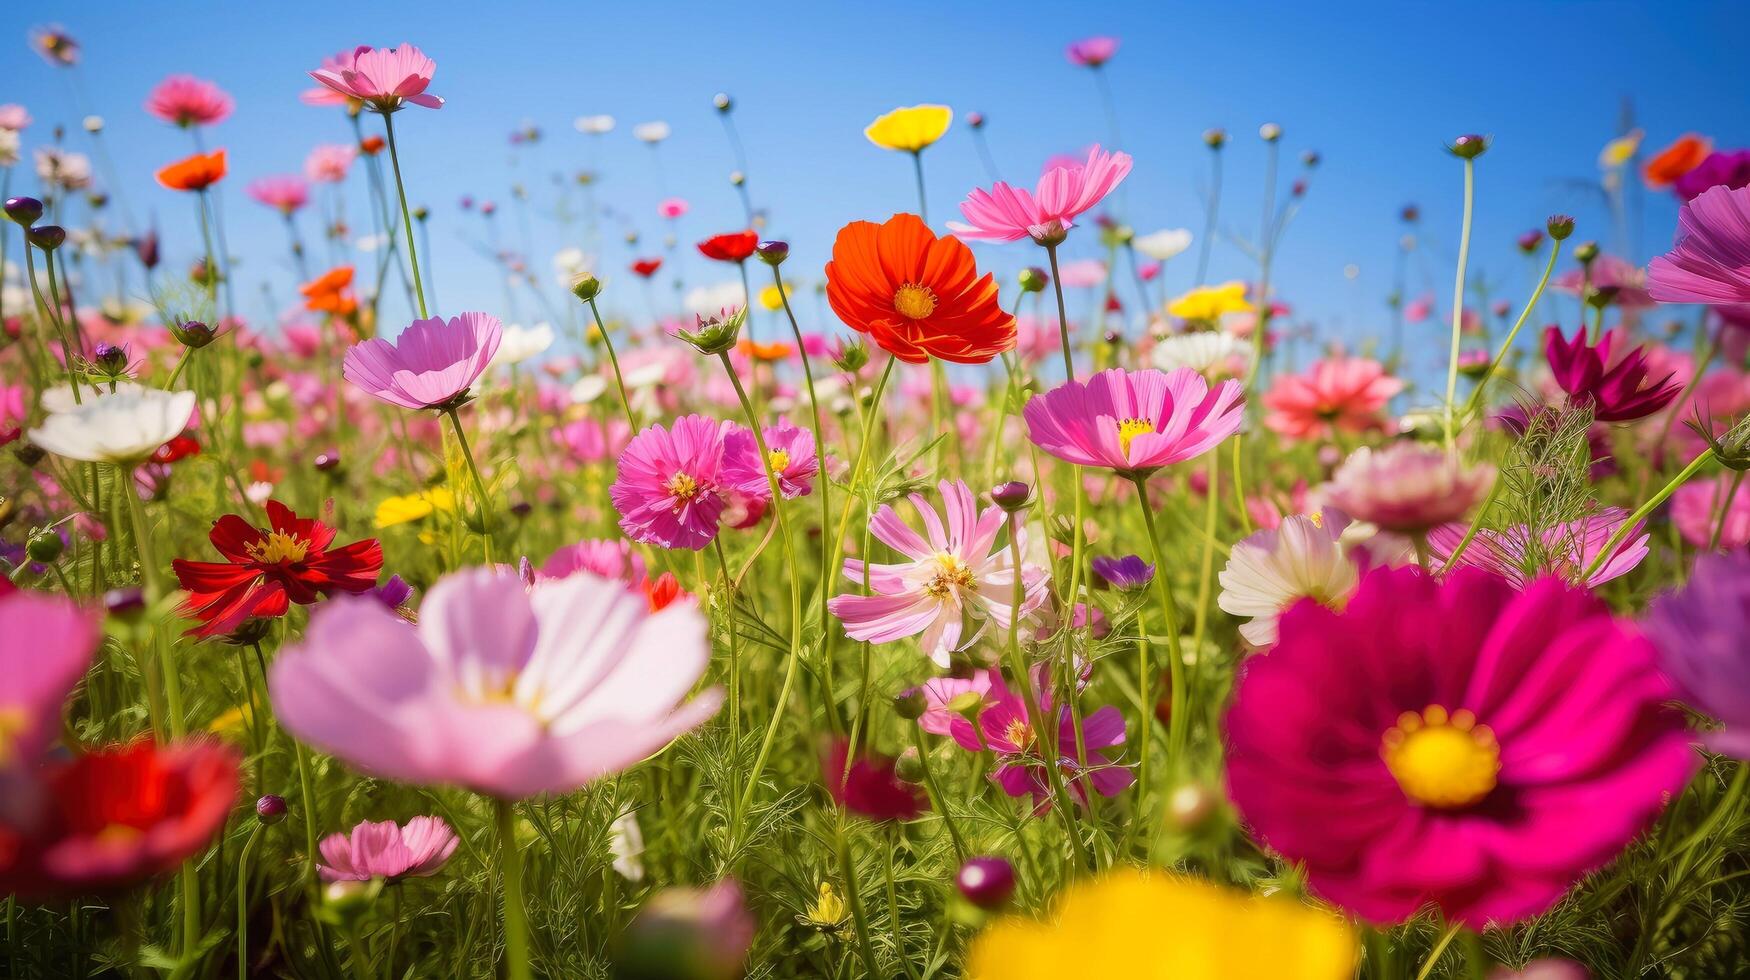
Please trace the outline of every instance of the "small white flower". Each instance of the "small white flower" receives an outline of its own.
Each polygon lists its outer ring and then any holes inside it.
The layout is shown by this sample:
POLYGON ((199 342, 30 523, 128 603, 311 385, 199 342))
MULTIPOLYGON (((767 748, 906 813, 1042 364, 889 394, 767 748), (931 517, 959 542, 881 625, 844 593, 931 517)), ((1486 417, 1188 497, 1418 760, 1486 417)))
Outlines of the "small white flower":
POLYGON ((114 391, 90 398, 82 392, 83 404, 72 404, 72 390, 64 388, 45 392, 43 402, 49 413, 41 426, 30 431, 29 441, 45 450, 72 460, 125 464, 141 462, 162 445, 183 432, 193 415, 197 401, 193 391, 168 392, 124 383, 114 391))
POLYGON ((594 401, 606 392, 608 385, 607 379, 600 374, 590 374, 584 376, 572 385, 569 391, 569 397, 573 404, 588 404, 594 401))
POLYGON ((634 137, 643 142, 650 144, 659 143, 669 137, 671 133, 670 125, 663 121, 651 121, 635 125, 632 130, 634 137))
POLYGON ((627 811, 615 819, 610 826, 609 849, 613 857, 612 868, 628 881, 636 883, 644 880, 645 870, 641 860, 644 850, 644 841, 634 811, 627 811))
POLYGON ((1188 367, 1207 377, 1224 376, 1238 377, 1247 374, 1251 365, 1252 347, 1250 343, 1224 331, 1197 331, 1190 333, 1171 336, 1156 343, 1151 355, 1154 366, 1163 371, 1169 371, 1181 367, 1188 367))
POLYGON ((1341 608, 1358 585, 1359 570, 1346 554, 1343 532, 1350 521, 1333 511, 1326 520, 1317 516, 1295 515, 1285 517, 1277 529, 1261 531, 1235 544, 1218 579, 1221 589, 1217 605, 1231 615, 1251 618, 1239 628, 1242 636, 1255 647, 1266 647, 1276 642, 1279 616, 1297 601, 1306 597, 1334 608, 1341 608))
POLYGON ((1135 237, 1132 243, 1134 248, 1149 258, 1158 261, 1167 261, 1186 251, 1192 243, 1192 233, 1189 229, 1179 228, 1177 229, 1165 229, 1148 234, 1135 237))
POLYGON ((623 382, 626 387, 633 390, 651 388, 661 383, 667 374, 668 365, 660 361, 654 361, 628 369, 623 376, 623 382))
POLYGON ((555 338, 553 329, 548 323, 542 322, 528 328, 513 324, 504 327, 499 348, 490 362, 488 370, 497 367, 519 364, 543 353, 551 347, 555 338))
POLYGON ((615 125, 615 119, 612 115, 599 114, 578 117, 573 124, 579 132, 591 135, 600 135, 612 131, 615 125))
POLYGON ((248 485, 245 492, 247 499, 258 506, 263 505, 272 497, 274 490, 274 484, 263 481, 257 481, 248 485))

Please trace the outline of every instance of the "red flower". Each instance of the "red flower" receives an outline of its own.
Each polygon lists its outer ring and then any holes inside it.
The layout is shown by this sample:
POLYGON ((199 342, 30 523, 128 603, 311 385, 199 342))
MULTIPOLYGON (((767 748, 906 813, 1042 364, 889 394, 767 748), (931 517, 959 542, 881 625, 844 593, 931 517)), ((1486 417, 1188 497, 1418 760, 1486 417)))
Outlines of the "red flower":
POLYGON ((661 257, 640 258, 632 263, 631 270, 640 277, 647 279, 653 276, 663 264, 661 257))
POLYGON ((184 615, 202 622, 187 635, 209 637, 232 633, 251 617, 270 618, 286 614, 290 602, 307 605, 335 592, 362 593, 373 589, 384 560, 379 542, 368 539, 330 550, 336 531, 313 519, 302 518, 275 500, 266 504, 270 528, 258 529, 234 514, 215 521, 209 540, 228 562, 173 561, 173 567, 182 588, 189 593, 182 607, 184 615))
POLYGON ((913 819, 928 809, 928 801, 921 788, 900 780, 895 773, 895 760, 872 752, 863 752, 845 769, 850 744, 843 738, 833 741, 825 754, 824 765, 827 787, 833 798, 852 812, 877 821, 913 819))
POLYGON ((678 580, 672 572, 664 572, 654 580, 646 574, 641 585, 651 612, 657 612, 667 607, 677 599, 688 594, 682 589, 678 580))
POLYGON ((759 238, 757 232, 751 230, 717 235, 698 243, 697 247, 703 255, 714 260, 739 263, 752 256, 758 245, 759 238))
POLYGON ((180 435, 173 438, 154 452, 151 458, 153 462, 163 464, 174 463, 190 456, 200 453, 200 446, 197 440, 189 436, 180 435))
POLYGON ((9 811, 0 829, 0 891, 39 899, 69 894, 118 891, 170 870, 204 849, 221 829, 238 797, 238 761, 233 750, 211 740, 161 746, 143 739, 128 745, 110 746, 54 765, 45 772, 22 811, 9 811))
POLYGON ((362 152, 368 155, 374 155, 378 153, 385 147, 386 143, 383 137, 375 135, 370 135, 361 140, 359 147, 362 152))
POLYGON ((209 154, 198 153, 160 169, 156 174, 158 182, 168 189, 186 191, 203 191, 223 178, 227 171, 226 151, 221 149, 209 154))

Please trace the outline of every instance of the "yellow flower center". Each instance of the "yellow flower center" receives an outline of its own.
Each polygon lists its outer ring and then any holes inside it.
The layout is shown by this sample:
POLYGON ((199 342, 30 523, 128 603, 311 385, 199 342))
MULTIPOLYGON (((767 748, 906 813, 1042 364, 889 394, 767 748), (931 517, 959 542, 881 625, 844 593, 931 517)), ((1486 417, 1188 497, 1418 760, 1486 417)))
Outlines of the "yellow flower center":
POLYGON ((120 823, 110 823, 94 835, 95 840, 99 846, 105 846, 124 847, 132 844, 144 835, 140 829, 120 823))
POLYGON ((956 589, 970 588, 973 583, 973 577, 970 569, 956 557, 943 553, 936 560, 938 566, 936 572, 925 586, 925 590, 928 595, 939 600, 945 600, 952 596, 956 589))
POLYGON ((1413 801, 1442 810, 1467 807, 1482 801, 1495 787, 1501 766, 1499 746, 1491 729, 1477 724, 1474 714, 1463 709, 1450 713, 1440 705, 1430 705, 1420 713, 1404 712, 1382 738, 1381 755, 1405 794, 1413 801))
POLYGON ((300 562, 304 560, 308 552, 309 542, 285 532, 273 531, 265 536, 262 541, 245 545, 245 552, 255 561, 272 564, 300 562))
POLYGON ((700 486, 694 478, 683 472, 676 472, 665 485, 665 489, 676 501, 677 508, 682 504, 690 501, 700 493, 700 486))
POLYGON ((1033 741, 1033 736, 1029 725, 1023 718, 1012 719, 1005 730, 1004 736, 1007 741, 1025 751, 1031 748, 1033 741))
POLYGON ((790 456, 785 450, 771 450, 768 454, 768 462, 772 472, 781 473, 787 469, 790 464, 790 456))
POLYGON ((894 309, 902 315, 913 320, 928 318, 937 307, 937 298, 929 287, 918 284, 904 284, 896 292, 893 299, 894 309))
POLYGON ((0 709, 0 767, 12 762, 16 751, 16 743, 27 727, 27 718, 22 708, 0 709))
POLYGON ((1119 434, 1121 450, 1127 456, 1132 442, 1137 436, 1147 433, 1154 433, 1156 429, 1155 425, 1151 420, 1142 418, 1128 418, 1120 421, 1119 426, 1119 434))

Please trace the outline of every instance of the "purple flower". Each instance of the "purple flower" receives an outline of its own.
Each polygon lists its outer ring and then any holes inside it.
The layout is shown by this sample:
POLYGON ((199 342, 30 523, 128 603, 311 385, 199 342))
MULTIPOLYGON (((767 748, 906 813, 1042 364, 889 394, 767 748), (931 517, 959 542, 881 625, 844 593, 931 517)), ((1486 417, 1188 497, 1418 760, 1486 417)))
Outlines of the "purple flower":
POLYGON ((1710 154, 1697 166, 1677 179, 1672 188, 1681 200, 1690 201, 1711 188, 1721 186, 1731 189, 1738 189, 1750 184, 1750 150, 1717 151, 1710 154))
POLYGON ((1643 617, 1642 628, 1660 652, 1661 666, 1683 691, 1689 704, 1725 723, 1725 730, 1706 733, 1702 740, 1711 750, 1741 759, 1750 759, 1750 646, 1742 640, 1750 626, 1750 553, 1705 555, 1696 561, 1690 581, 1684 589, 1661 596, 1643 617))
POLYGON ((1091 559, 1093 572, 1114 588, 1127 592, 1143 589, 1152 581, 1156 567, 1135 554, 1120 557, 1098 556, 1091 559))

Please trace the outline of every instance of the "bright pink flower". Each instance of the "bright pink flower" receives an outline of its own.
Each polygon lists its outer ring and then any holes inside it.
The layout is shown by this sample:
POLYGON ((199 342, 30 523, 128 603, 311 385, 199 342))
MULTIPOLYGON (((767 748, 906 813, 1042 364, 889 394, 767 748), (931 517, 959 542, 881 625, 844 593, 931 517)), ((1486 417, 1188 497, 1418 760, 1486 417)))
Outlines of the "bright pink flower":
POLYGON ((304 179, 291 175, 279 175, 260 178, 248 184, 247 192, 252 199, 265 206, 275 209, 283 215, 289 216, 306 205, 308 201, 308 187, 304 179))
POLYGON ((1030 439, 1049 454, 1073 464, 1110 468, 1124 475, 1146 475, 1162 467, 1199 456, 1239 429, 1244 419, 1241 386, 1233 380, 1222 381, 1213 388, 1193 369, 1127 371, 1115 368, 1098 373, 1086 382, 1070 381, 1029 400, 1022 410, 1030 439))
MULTIPOLYGON (((60 733, 61 706, 88 667, 100 636, 96 615, 63 598, 39 592, 13 591, 0 596, 0 675, 7 679, 0 693, 0 786, 8 769, 34 767, 44 750, 60 733)), ((0 804, 0 818, 4 818, 4 806, 0 804)))
POLYGON ((1270 653, 1244 662, 1227 723, 1229 792, 1257 839, 1304 870, 1313 891, 1369 922, 1403 922, 1431 902, 1455 925, 1511 924, 1547 910, 1577 881, 1621 852, 1683 787, 1698 764, 1680 715, 1664 703, 1673 693, 1657 669, 1652 645, 1612 617, 1602 601, 1553 579, 1537 580, 1522 592, 1488 572, 1464 568, 1442 582, 1409 568, 1370 573, 1342 613, 1305 601, 1282 617, 1280 639, 1270 653))
POLYGON ((689 210, 688 202, 681 198, 671 197, 661 201, 658 206, 658 211, 661 217, 672 220, 684 216, 689 210))
MULTIPOLYGON (((358 99, 346 92, 330 88, 325 82, 301 93, 300 100, 307 105, 317 106, 346 105, 350 102, 357 103, 358 99)), ((351 69, 357 49, 347 49, 329 57, 324 58, 318 70, 338 77, 340 72, 351 69)))
MULTIPOLYGON (((1460 557, 1458 565, 1485 568, 1520 586, 1539 575, 1554 576, 1592 588, 1632 570, 1649 554, 1649 536, 1641 524, 1629 533, 1596 573, 1583 583, 1577 582, 1629 514, 1621 508, 1606 507, 1588 516, 1544 530, 1534 542, 1532 530, 1521 524, 1500 530, 1488 528, 1480 529, 1460 557)), ((1428 536, 1429 549, 1436 562, 1445 562, 1469 529, 1463 523, 1452 523, 1433 529, 1428 536)))
POLYGON ((461 398, 485 370, 499 346, 503 331, 499 319, 484 313, 467 312, 446 321, 440 317, 414 321, 393 343, 374 337, 349 348, 343 359, 343 378, 384 402, 411 409, 438 408, 461 398))
POLYGON ((1671 498, 1670 513, 1672 521, 1688 544, 1699 549, 1709 549, 1717 529, 1718 545, 1714 550, 1736 551, 1750 544, 1750 491, 1732 492, 1735 474, 1722 473, 1711 479, 1692 481, 1679 488, 1671 498), (1722 518, 1720 508, 1729 497, 1730 502, 1722 518))
POLYGON ((1111 59, 1118 49, 1120 42, 1118 38, 1109 36, 1095 36, 1073 42, 1066 47, 1066 56, 1071 63, 1081 66, 1098 68, 1111 59))
POLYGON ((582 573, 529 591, 516 576, 476 567, 443 577, 427 592, 415 628, 374 598, 342 598, 315 611, 303 643, 282 651, 270 668, 269 685, 276 715, 293 735, 377 777, 425 785, 456 785, 507 801, 547 793, 567 793, 638 762, 713 715, 722 699, 718 690, 684 701, 709 661, 705 620, 691 604, 678 602, 652 615, 643 596, 617 583, 582 573))
POLYGON ((1545 355, 1556 381, 1572 402, 1590 407, 1595 419, 1604 422, 1624 422, 1637 420, 1656 413, 1675 398, 1683 387, 1670 372, 1652 381, 1652 367, 1644 348, 1639 347, 1613 355, 1613 346, 1626 340, 1626 333, 1620 329, 1609 331, 1594 345, 1588 341, 1586 327, 1577 327, 1572 340, 1564 337, 1559 327, 1552 325, 1545 329, 1545 355))
POLYGON ((1083 717, 1079 745, 1070 705, 1057 706, 1052 695, 1048 669, 1042 664, 1034 669, 1033 681, 1041 715, 1056 731, 1041 734, 1034 730, 1023 696, 994 672, 984 708, 977 717, 977 727, 959 715, 950 721, 950 734, 961 747, 977 753, 988 748, 998 761, 989 778, 1011 796, 1030 795, 1042 811, 1052 791, 1044 766, 1057 766, 1074 798, 1085 804, 1089 784, 1102 796, 1115 796, 1133 783, 1136 775, 1128 768, 1114 764, 1101 750, 1123 745, 1126 739, 1124 718, 1116 707, 1109 705, 1083 717), (1080 749, 1087 748, 1084 767, 1080 749))
POLYGON ((1405 385, 1375 360, 1337 354, 1314 363, 1303 374, 1279 374, 1261 400, 1269 411, 1264 421, 1266 426, 1286 438, 1302 440, 1327 438, 1337 432, 1360 433, 1382 427, 1381 411, 1405 385))
POLYGON ((392 48, 374 48, 359 45, 349 58, 343 55, 308 73, 316 81, 342 96, 363 101, 380 113, 395 112, 406 102, 434 109, 443 107, 444 99, 425 93, 436 69, 435 62, 413 45, 403 44, 392 48))
POLYGON ((304 166, 305 177, 315 183, 338 183, 344 180, 350 167, 358 154, 355 146, 344 144, 321 144, 313 148, 306 158, 304 166))
POLYGON ((1648 268, 1648 291, 1653 299, 1667 303, 1701 303, 1742 306, 1750 303, 1750 187, 1731 188, 1722 186, 1709 189, 1681 206, 1676 242, 1670 252, 1653 259, 1648 268))
POLYGON ((912 820, 929 809, 929 800, 920 786, 898 779, 894 758, 863 749, 854 759, 850 757, 848 738, 837 738, 830 744, 822 759, 823 774, 830 796, 849 811, 875 821, 912 820))
MULTIPOLYGON (((845 594, 829 600, 829 610, 843 622, 848 637, 880 644, 921 634, 922 651, 941 667, 949 666, 952 653, 961 647, 966 619, 987 620, 1001 631, 1009 629, 1014 602, 1015 574, 1009 548, 996 545, 996 536, 1006 523, 1006 514, 994 503, 979 513, 974 496, 963 481, 943 481, 938 485, 946 510, 946 524, 920 493, 909 498, 926 526, 927 540, 899 519, 891 507, 883 504, 870 519, 869 528, 875 537, 907 560, 892 564, 876 564, 848 558, 843 567, 844 577, 861 586, 866 568, 871 595, 845 594)), ((1047 599, 1048 575, 1045 569, 1023 564, 1021 615, 1025 616, 1047 599)), ((1026 528, 1016 527, 1021 553, 1026 554, 1026 528)))
POLYGON ((956 709, 969 700, 974 705, 980 704, 995 682, 997 672, 990 668, 974 670, 969 678, 963 679, 951 676, 933 678, 916 688, 924 697, 925 709, 917 722, 924 731, 939 735, 949 735, 953 719, 958 717, 956 709))
POLYGON ((233 99, 214 83, 184 74, 168 76, 152 90, 145 104, 146 110, 155 117, 183 128, 216 124, 228 118, 234 106, 233 99))
MULTIPOLYGON (((786 500, 810 494, 818 468, 813 432, 781 418, 763 432, 771 465, 777 477, 780 490, 786 500)), ((770 486, 765 467, 759 457, 758 447, 751 431, 738 427, 726 438, 723 477, 725 484, 747 495, 770 499, 770 486)))
POLYGON ((670 429, 655 423, 633 438, 619 457, 617 478, 610 489, 610 497, 620 516, 620 526, 632 540, 664 547, 702 550, 715 539, 724 510, 726 438, 736 428, 733 423, 695 414, 676 419, 670 429))
POLYGON ((630 541, 622 539, 587 539, 557 549, 539 568, 538 578, 553 579, 567 578, 580 572, 587 572, 602 578, 637 583, 642 582, 646 574, 644 560, 631 548, 630 541))
POLYGON ((1589 276, 1585 269, 1576 268, 1569 270, 1551 280, 1550 289, 1578 296, 1582 285, 1587 283, 1592 290, 1609 291, 1612 304, 1624 309, 1644 309, 1657 305, 1646 289, 1646 274, 1641 268, 1626 260, 1610 254, 1600 254, 1592 261, 1589 276))
POLYGON ((1132 167, 1132 157, 1122 152, 1105 153, 1098 145, 1091 148, 1086 161, 1078 166, 1053 168, 1041 177, 1033 193, 998 180, 989 191, 974 189, 960 207, 966 223, 949 222, 949 227, 962 238, 1010 242, 1029 237, 1043 245, 1054 245, 1063 241, 1076 218, 1096 205, 1124 179, 1132 167))
POLYGON ((319 846, 322 860, 317 863, 317 870, 323 881, 368 881, 377 877, 393 882, 410 877, 426 877, 436 873, 448 860, 459 844, 459 838, 446 822, 436 816, 416 816, 403 825, 390 821, 359 823, 351 833, 335 833, 323 839, 319 846))
POLYGON ((620 451, 629 439, 629 426, 624 420, 618 419, 611 420, 605 425, 592 418, 584 417, 565 424, 552 432, 554 439, 566 452, 570 459, 579 464, 587 465, 599 462, 620 451))

